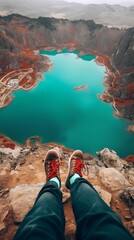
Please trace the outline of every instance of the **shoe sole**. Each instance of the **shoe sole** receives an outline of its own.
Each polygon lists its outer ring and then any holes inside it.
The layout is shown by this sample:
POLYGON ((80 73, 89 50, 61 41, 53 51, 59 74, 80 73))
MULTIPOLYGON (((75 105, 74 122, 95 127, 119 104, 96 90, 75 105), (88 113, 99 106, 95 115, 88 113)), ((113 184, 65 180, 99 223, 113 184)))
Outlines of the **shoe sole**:
POLYGON ((80 150, 75 150, 71 155, 69 158, 68 163, 68 171, 65 183, 66 188, 70 189, 70 185, 69 180, 70 176, 69 175, 70 169, 70 165, 72 158, 72 157, 76 155, 76 153, 81 153, 79 154, 83 155, 83 152, 80 150))

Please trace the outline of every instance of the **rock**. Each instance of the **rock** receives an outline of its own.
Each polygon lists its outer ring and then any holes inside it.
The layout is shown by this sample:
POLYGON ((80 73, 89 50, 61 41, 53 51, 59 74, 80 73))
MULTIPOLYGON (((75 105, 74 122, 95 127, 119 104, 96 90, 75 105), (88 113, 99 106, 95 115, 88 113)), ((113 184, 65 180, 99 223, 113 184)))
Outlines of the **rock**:
POLYGON ((12 170, 10 173, 10 176, 17 176, 18 178, 19 174, 18 170, 14 169, 16 170, 12 170))
POLYGON ((97 153, 97 154, 99 158, 104 164, 107 167, 111 167, 109 168, 113 167, 120 171, 122 168, 123 170, 124 162, 127 164, 126 162, 119 158, 119 157, 115 151, 111 150, 107 149, 109 148, 104 148, 102 151, 98 152, 97 153))
POLYGON ((3 186, 4 185, 0 184, 0 198, 2 198, 3 196, 3 198, 7 197, 8 193, 9 193, 9 189, 5 188, 7 189, 3 188, 3 186))
MULTIPOLYGON (((19 165, 17 165, 15 169, 16 170, 12 170, 17 172, 20 171, 21 171, 21 166, 19 165)), ((11 172, 12 172, 12 171, 11 170, 11 172)))
MULTIPOLYGON (((2 167, 2 169, 9 172, 11 169, 11 163, 9 163, 13 161, 13 155, 12 157, 11 153, 8 153, 0 152, 0 163, 2 167)), ((0 172, 0 175, 5 175, 3 171, 3 173, 0 172)))
POLYGON ((85 171, 85 176, 88 175, 89 179, 91 174, 95 174, 95 176, 98 171, 98 167, 99 168, 97 164, 98 159, 95 158, 89 161, 86 161, 84 162, 86 166, 85 171))
POLYGON ((7 187, 6 189, 4 189, 0 190, 0 198, 3 198, 1 197, 6 198, 8 196, 9 190, 7 187))
POLYGON ((34 170, 34 166, 30 164, 28 167, 32 170, 34 170))
POLYGON ((133 237, 134 235, 134 226, 133 222, 134 220, 130 221, 125 222, 125 227, 130 230, 129 231, 133 237))
POLYGON ((104 163, 98 160, 97 163, 98 166, 100 167, 104 167, 104 163))
POLYGON ((24 164, 26 161, 27 160, 23 157, 19 157, 18 160, 18 162, 20 166, 24 165, 24 164))
POLYGON ((98 193, 99 193, 102 198, 107 204, 108 205, 110 206, 111 201, 112 197, 112 195, 108 192, 102 189, 98 186, 94 186, 94 187, 98 193))
POLYGON ((21 164, 22 166, 25 162, 26 161, 25 158, 30 152, 29 153, 29 149, 23 149, 19 147, 14 148, 16 149, 4 148, 0 148, 0 163, 5 165, 5 164, 9 166, 10 163, 10 168, 8 167, 10 169, 15 169, 19 163, 20 166, 21 164))
POLYGON ((33 147, 29 150, 32 152, 36 151, 38 149, 37 145, 36 147, 33 147))
POLYGON ((5 224, 0 222, 0 236, 1 234, 5 229, 5 224))
POLYGON ((16 162, 17 160, 17 165, 20 165, 21 166, 22 164, 23 166, 26 161, 26 156, 30 154, 31 151, 28 149, 24 149, 26 150, 21 151, 20 155, 17 157, 16 162))
POLYGON ((25 184, 19 185, 14 188, 11 189, 9 195, 9 199, 10 197, 11 204, 13 208, 14 216, 14 222, 19 223, 23 220, 24 217, 27 213, 32 207, 37 196, 37 195, 41 189, 44 183, 39 183, 37 184, 30 184, 32 185, 25 184))
POLYGON ((15 158, 17 158, 22 150, 22 148, 20 147, 15 147, 15 149, 7 148, 0 148, 0 152, 4 153, 8 155, 9 154, 13 154, 11 155, 15 158))
POLYGON ((91 154, 87 153, 85 153, 84 156, 84 160, 89 161, 94 158, 91 154))
POLYGON ((132 219, 130 218, 132 217, 128 216, 123 217, 128 221, 132 219))
POLYGON ((4 170, 0 171, 0 176, 4 176, 8 173, 7 172, 4 168, 4 170))
POLYGON ((95 164, 99 161, 98 160, 97 158, 92 158, 92 159, 91 161, 88 157, 87 159, 84 159, 86 164, 90 166, 92 166, 97 165, 95 164))
POLYGON ((134 32, 134 28, 131 28, 126 31, 121 40, 117 45, 117 48, 115 52, 112 57, 112 61, 113 61, 115 66, 119 69, 124 70, 128 68, 129 66, 129 68, 134 66, 134 60, 132 56, 133 55, 133 51, 130 51, 133 49, 134 37, 133 39, 134 32))
POLYGON ((61 190, 63 195, 62 199, 62 203, 66 203, 70 198, 70 192, 65 186, 65 181, 63 182, 61 182, 61 187, 62 185, 61 190))
POLYGON ((8 225, 12 223, 13 215, 12 207, 9 205, 2 205, 4 206, 0 206, 0 213, 1 211, 0 218, 0 239, 4 239, 3 236, 3 235, 6 231, 8 227, 8 225))
POLYGON ((62 203, 66 203, 70 197, 70 193, 68 192, 64 192, 63 190, 63 194, 62 203))
POLYGON ((123 191, 120 195, 121 199, 123 199, 123 200, 127 205, 129 208, 131 212, 132 216, 134 216, 134 187, 129 187, 123 191))
POLYGON ((130 184, 120 172, 113 168, 100 168, 98 173, 98 177, 100 177, 102 184, 107 188, 114 192, 117 191, 123 190, 127 187, 128 187, 132 186, 130 184))
MULTIPOLYGON (((131 183, 134 187, 134 172, 132 177, 132 175, 129 175, 128 180, 129 178, 130 185, 131 183)), ((130 174, 131 174, 131 173, 130 172, 130 174)))
POLYGON ((14 169, 16 168, 17 164, 17 160, 13 158, 10 162, 11 165, 11 169, 15 170, 14 169))
POLYGON ((133 168, 131 169, 126 169, 123 173, 123 174, 125 177, 129 182, 131 184, 134 186, 134 169, 133 168))
MULTIPOLYGON (((93 180, 97 178, 97 172, 93 171, 95 172, 91 172, 91 169, 89 169, 89 174, 87 180, 90 182, 95 181, 93 180)), ((84 178, 85 178, 85 177, 84 176, 84 178)))

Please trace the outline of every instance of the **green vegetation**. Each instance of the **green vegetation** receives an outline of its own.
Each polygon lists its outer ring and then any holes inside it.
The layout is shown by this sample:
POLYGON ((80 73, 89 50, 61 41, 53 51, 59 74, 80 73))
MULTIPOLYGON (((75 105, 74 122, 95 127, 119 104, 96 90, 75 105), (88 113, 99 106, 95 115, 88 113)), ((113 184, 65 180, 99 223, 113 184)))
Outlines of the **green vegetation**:
POLYGON ((101 24, 97 24, 92 20, 77 20, 73 21, 73 23, 77 23, 76 24, 81 22, 87 25, 90 30, 90 31, 94 31, 93 30, 102 28, 104 26, 101 24))
POLYGON ((39 25, 43 25, 45 28, 49 28, 47 29, 54 31, 52 30, 56 30, 56 26, 54 26, 55 22, 57 22, 57 19, 53 18, 43 17, 39 17, 37 20, 37 24, 39 25))

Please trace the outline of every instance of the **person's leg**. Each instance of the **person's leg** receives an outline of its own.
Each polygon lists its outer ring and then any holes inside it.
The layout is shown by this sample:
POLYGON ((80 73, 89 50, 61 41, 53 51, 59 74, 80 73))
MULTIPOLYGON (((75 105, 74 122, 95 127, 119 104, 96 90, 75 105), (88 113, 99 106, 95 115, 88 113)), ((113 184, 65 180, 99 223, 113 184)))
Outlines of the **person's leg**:
POLYGON ((121 240, 123 239, 128 240, 132 240, 132 237, 123 225, 121 221, 119 216, 104 202, 96 191, 91 184, 82 177, 82 170, 83 166, 82 159, 82 152, 76 150, 71 157, 69 163, 69 171, 66 183, 66 187, 70 188, 71 193, 72 205, 76 221, 77 226, 76 235, 76 239, 87 240, 121 240))
POLYGON ((92 185, 89 184, 85 179, 80 177, 80 178, 76 179, 74 183, 70 186, 71 191, 72 205, 77 225, 76 239, 89 240, 105 240, 120 240, 124 239, 126 240, 130 240, 134 239, 132 237, 125 228, 122 223, 119 217, 101 198, 92 185))
POLYGON ((45 164, 45 168, 47 180, 46 184, 43 187, 38 195, 34 205, 33 207, 26 216, 22 222, 14 238, 14 240, 42 240, 46 239, 55 240, 64 239, 65 220, 62 202, 62 194, 58 186, 60 186, 59 165, 59 157, 57 153, 57 152, 50 150, 52 151, 49 151, 46 157, 45 164))

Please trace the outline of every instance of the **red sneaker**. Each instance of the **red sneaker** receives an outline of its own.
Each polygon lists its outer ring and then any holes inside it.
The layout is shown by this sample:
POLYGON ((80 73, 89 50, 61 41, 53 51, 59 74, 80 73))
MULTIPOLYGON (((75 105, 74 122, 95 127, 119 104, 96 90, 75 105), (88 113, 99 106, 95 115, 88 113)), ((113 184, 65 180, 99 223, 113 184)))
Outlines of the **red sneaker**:
POLYGON ((44 167, 46 175, 46 181, 50 180, 51 178, 56 177, 60 180, 60 175, 59 171, 60 159, 59 153, 55 150, 49 150, 47 153, 47 154, 44 161, 44 167))
POLYGON ((81 150, 77 150, 73 152, 69 159, 68 166, 68 172, 66 180, 65 185, 69 190, 70 188, 70 184, 69 180, 72 175, 76 173, 80 175, 82 178, 82 171, 84 167, 83 158, 83 152, 81 150))

